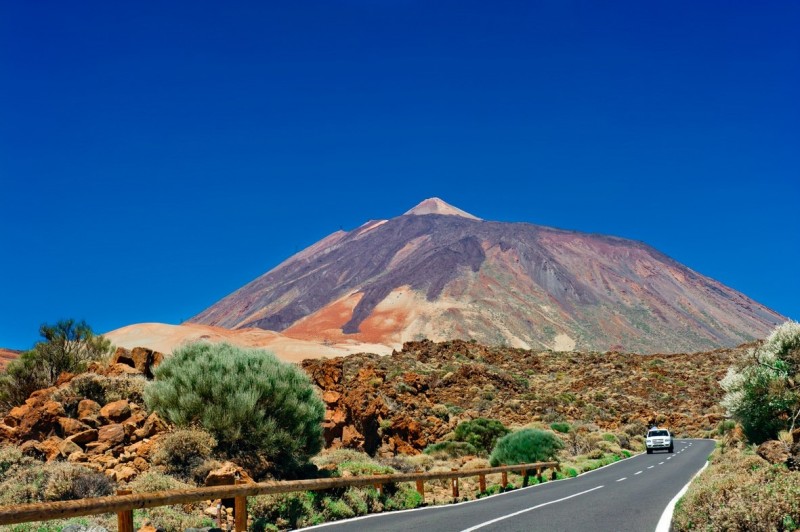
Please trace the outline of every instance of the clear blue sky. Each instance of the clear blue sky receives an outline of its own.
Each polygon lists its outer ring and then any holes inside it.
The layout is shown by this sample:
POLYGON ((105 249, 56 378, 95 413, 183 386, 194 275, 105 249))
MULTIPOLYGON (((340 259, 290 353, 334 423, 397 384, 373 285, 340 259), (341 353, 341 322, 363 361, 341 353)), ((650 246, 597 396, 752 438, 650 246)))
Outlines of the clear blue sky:
POLYGON ((0 347, 28 348, 37 340, 39 324, 66 317, 85 318, 99 333, 142 321, 179 323, 331 232, 399 214, 433 195, 485 219, 528 222, 643 240, 690 267, 739 290, 790 318, 800 319, 800 3, 736 1, 662 2, 340 0, 275 2, 7 2, 0 7, 0 347))

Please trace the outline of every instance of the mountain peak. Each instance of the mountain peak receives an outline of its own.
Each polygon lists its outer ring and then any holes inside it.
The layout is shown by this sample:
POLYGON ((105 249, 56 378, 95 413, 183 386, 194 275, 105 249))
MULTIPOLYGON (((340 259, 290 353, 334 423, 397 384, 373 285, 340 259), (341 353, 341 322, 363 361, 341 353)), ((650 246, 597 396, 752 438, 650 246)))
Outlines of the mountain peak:
POLYGON ((459 216, 475 220, 479 220, 481 219, 447 203, 439 198, 433 197, 424 200, 413 208, 405 213, 403 215, 419 215, 434 214, 459 216))

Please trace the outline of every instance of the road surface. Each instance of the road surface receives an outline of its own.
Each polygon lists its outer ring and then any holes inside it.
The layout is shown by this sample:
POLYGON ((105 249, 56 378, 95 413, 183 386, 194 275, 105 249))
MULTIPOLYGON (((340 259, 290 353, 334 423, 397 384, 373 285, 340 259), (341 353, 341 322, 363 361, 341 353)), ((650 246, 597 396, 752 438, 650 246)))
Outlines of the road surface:
POLYGON ((704 465, 715 444, 714 440, 676 440, 673 454, 662 452, 638 455, 572 479, 547 483, 465 503, 373 515, 311 527, 326 532, 353 531, 411 531, 442 532, 479 530, 483 532, 500 531, 654 531, 665 509, 673 498, 704 465))

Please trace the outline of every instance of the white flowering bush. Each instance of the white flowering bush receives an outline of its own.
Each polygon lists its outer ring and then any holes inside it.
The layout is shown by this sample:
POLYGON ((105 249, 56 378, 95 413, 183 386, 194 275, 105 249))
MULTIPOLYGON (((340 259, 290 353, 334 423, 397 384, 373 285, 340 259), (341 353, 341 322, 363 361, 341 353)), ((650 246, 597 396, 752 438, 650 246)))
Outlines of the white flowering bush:
POLYGON ((726 393, 721 403, 729 415, 740 422, 749 440, 755 443, 760 443, 769 439, 775 439, 780 431, 794 427, 799 422, 800 414, 800 323, 788 321, 775 329, 760 347, 751 351, 750 356, 737 367, 730 368, 720 384, 726 393))

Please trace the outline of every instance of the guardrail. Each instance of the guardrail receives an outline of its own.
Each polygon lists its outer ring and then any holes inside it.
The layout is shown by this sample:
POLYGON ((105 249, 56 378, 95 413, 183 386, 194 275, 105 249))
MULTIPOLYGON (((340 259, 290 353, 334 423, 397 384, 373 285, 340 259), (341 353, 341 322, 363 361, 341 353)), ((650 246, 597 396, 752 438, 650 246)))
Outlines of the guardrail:
POLYGON ((247 527, 247 496, 288 493, 298 491, 318 491, 332 488, 374 486, 381 492, 383 484, 403 482, 416 482, 416 489, 424 499, 424 481, 430 480, 452 479, 453 498, 459 497, 458 478, 478 476, 480 492, 486 491, 486 475, 502 473, 501 485, 506 488, 508 471, 518 471, 526 479, 532 473, 540 478, 545 469, 553 469, 553 476, 559 468, 558 462, 541 462, 535 463, 466 470, 454 470, 447 472, 426 472, 288 481, 272 481, 257 483, 240 483, 230 485, 134 494, 127 491, 119 491, 117 495, 76 500, 0 507, 0 525, 49 520, 117 512, 119 532, 133 532, 133 509, 139 509, 220 499, 234 499, 234 518, 236 531, 245 531, 247 527))

